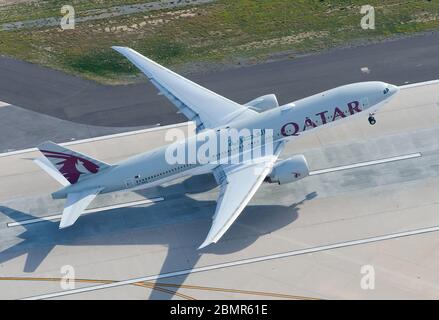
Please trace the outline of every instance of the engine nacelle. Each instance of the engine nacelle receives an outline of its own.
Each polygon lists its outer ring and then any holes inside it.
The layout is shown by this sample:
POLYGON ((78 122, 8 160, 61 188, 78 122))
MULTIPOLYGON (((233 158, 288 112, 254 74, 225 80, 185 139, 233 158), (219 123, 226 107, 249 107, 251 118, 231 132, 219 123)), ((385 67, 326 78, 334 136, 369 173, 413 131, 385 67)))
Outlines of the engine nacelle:
POLYGON ((244 105, 249 107, 249 108, 254 110, 258 112, 262 112, 275 108, 279 106, 276 96, 277 95, 271 94, 263 96, 262 96, 251 101, 244 105))
POLYGON ((309 170, 308 165, 306 159, 303 155, 297 155, 282 161, 276 164, 273 168, 271 173, 267 176, 266 181, 270 183, 274 183, 283 184, 294 182, 304 178, 309 175, 309 170))

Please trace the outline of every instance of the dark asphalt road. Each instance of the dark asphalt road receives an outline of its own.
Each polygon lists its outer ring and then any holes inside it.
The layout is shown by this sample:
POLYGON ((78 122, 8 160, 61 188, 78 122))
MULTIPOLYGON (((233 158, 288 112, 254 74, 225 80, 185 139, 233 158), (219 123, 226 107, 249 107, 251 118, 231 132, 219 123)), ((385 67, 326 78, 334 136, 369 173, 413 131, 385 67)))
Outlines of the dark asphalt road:
MULTIPOLYGON (((407 81, 412 82, 439 79, 439 33, 431 33, 426 35, 345 49, 338 49, 323 53, 296 58, 199 75, 190 75, 191 79, 209 88, 238 102, 243 103, 263 94, 276 93, 281 104, 340 85, 358 81, 380 80, 396 84, 402 84, 407 81), (367 74, 361 72, 361 67, 368 67, 371 73, 367 74)), ((105 86, 35 65, 2 57, 0 61, 0 100, 34 111, 82 124, 104 126, 142 126, 160 124, 165 125, 186 120, 164 97, 157 95, 157 89, 147 82, 123 86, 105 86)))
POLYGON ((12 105, 0 108, 0 153, 27 148, 34 147, 44 141, 50 140, 58 143, 101 136, 135 130, 143 129, 145 127, 113 127, 97 126, 75 123, 63 120, 12 105))

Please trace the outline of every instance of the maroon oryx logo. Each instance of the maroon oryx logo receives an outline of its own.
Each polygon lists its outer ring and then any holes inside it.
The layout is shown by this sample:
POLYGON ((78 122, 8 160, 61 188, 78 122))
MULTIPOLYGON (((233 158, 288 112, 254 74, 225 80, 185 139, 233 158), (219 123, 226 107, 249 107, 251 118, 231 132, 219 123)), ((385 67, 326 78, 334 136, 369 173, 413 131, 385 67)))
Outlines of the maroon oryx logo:
POLYGON ((57 161, 51 161, 63 175, 71 184, 75 184, 78 180, 81 174, 93 173, 94 174, 99 171, 99 166, 91 161, 75 155, 58 152, 43 150, 40 151, 48 158, 60 159, 57 161))

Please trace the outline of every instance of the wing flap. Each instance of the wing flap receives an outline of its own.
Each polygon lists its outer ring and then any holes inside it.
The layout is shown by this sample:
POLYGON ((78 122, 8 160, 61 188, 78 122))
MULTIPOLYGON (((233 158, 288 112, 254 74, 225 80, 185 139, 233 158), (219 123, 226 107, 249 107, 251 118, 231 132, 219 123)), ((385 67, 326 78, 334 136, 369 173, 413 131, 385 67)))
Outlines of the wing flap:
POLYGON ((275 146, 273 154, 257 158, 248 163, 244 163, 235 165, 221 165, 213 170, 214 177, 220 186, 220 192, 217 201, 217 205, 211 228, 205 240, 198 249, 202 249, 212 243, 216 243, 226 232, 244 209, 258 189, 266 177, 271 171, 285 144, 284 142, 280 142, 275 146))
POLYGON ((212 243, 216 243, 230 227, 240 214, 256 192, 271 168, 268 167, 254 166, 249 166, 234 173, 228 174, 227 183, 222 183, 217 206, 212 225, 208 235, 203 243, 199 248, 200 249, 212 243), (262 170, 259 175, 256 173, 260 170, 262 170))

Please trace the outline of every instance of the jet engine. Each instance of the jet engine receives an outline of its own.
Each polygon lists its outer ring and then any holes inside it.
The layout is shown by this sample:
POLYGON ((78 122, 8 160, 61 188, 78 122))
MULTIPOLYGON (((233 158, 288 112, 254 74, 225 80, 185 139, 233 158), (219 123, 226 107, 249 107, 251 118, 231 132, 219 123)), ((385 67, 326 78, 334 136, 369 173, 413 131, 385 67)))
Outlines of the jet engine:
POLYGON ((267 176, 266 181, 270 183, 278 183, 279 185, 293 182, 304 178, 309 175, 309 170, 308 165, 306 159, 303 155, 297 155, 292 157, 275 164, 270 174, 267 176))
POLYGON ((246 106, 258 112, 262 112, 278 107, 279 105, 275 94, 270 94, 268 95, 262 96, 255 99, 245 104, 245 106, 246 106))

